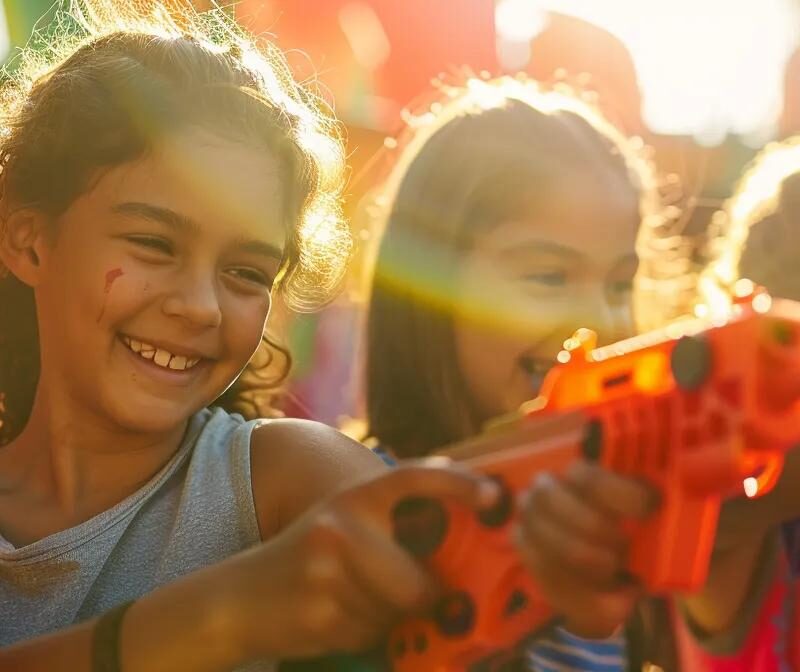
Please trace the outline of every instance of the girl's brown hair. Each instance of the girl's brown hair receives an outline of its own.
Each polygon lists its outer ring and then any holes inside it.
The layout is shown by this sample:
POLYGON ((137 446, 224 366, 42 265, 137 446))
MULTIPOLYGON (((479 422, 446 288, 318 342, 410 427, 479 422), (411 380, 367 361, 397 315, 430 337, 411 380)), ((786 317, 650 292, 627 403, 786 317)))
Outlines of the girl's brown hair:
MULTIPOLYGON (((60 29, 43 44, 32 43, 18 58, 13 73, 8 72, 0 94, 0 163, 1 199, 0 238, 9 213, 18 208, 35 208, 56 217, 90 186, 101 170, 136 159, 145 154, 158 138, 188 126, 201 126, 225 137, 272 153, 281 167, 287 245, 277 286, 290 306, 307 311, 327 302, 343 276, 352 241, 339 209, 345 164, 338 128, 321 100, 294 82, 282 54, 269 43, 257 43, 239 30, 225 12, 220 9, 200 14, 181 1, 77 0, 60 11, 60 29)), ((0 444, 11 439, 26 423, 40 371, 34 292, 0 266, 0 444)), ((233 403, 236 389, 225 398, 233 403)))
POLYGON ((458 368, 452 331, 457 263, 477 229, 535 211, 537 200, 556 182, 575 171, 609 175, 639 194, 642 216, 658 215, 654 173, 639 152, 589 104, 567 89, 547 90, 533 80, 504 77, 495 80, 469 79, 464 87, 444 87, 444 96, 421 115, 408 118, 411 137, 399 155, 382 197, 385 204, 385 227, 375 263, 367 328, 367 412, 370 435, 403 457, 426 454, 446 444, 473 435, 480 430, 458 368))

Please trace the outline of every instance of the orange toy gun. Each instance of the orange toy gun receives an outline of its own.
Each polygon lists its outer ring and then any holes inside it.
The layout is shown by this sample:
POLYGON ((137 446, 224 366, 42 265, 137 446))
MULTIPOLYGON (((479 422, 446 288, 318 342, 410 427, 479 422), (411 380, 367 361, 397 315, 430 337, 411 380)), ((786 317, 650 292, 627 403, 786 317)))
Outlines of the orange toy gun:
POLYGON ((401 501, 395 511, 395 537, 428 565, 442 583, 444 596, 431 618, 408 620, 392 633, 387 654, 395 672, 447 672, 500 669, 490 656, 513 648, 554 616, 538 587, 514 551, 509 535, 516 513, 515 495, 526 489, 539 471, 562 472, 576 459, 589 458, 618 473, 647 480, 661 493, 661 509, 632 533, 629 570, 651 593, 698 590, 706 579, 722 499, 742 492, 744 482, 751 497, 771 490, 781 472, 785 452, 800 440, 800 304, 756 292, 735 304, 726 323, 694 319, 603 348, 594 348, 594 334, 584 329, 566 342, 557 366, 545 377, 540 397, 530 403, 522 420, 513 428, 457 446, 449 453, 485 454, 467 463, 499 480, 505 493, 495 509, 479 516, 449 503, 412 499, 401 501))

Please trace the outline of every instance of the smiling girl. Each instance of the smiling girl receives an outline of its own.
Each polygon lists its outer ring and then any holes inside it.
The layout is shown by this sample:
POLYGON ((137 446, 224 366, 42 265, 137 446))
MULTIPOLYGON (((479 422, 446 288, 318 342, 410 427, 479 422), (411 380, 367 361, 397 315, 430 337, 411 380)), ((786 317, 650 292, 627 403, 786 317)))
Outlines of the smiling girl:
POLYGON ((602 342, 612 342, 632 334, 631 289, 638 262, 634 243, 642 219, 662 217, 652 169, 627 139, 573 92, 550 90, 534 81, 505 77, 494 80, 469 79, 463 87, 447 85, 429 113, 411 117, 407 140, 380 195, 386 225, 377 250, 367 330, 367 401, 370 432, 401 458, 423 454, 478 432, 486 421, 514 410, 537 393, 542 377, 552 365, 565 340, 580 326, 592 326, 602 342))
POLYGON ((259 50, 219 12, 201 16, 157 4, 99 1, 72 6, 83 33, 47 65, 26 53, 19 78, 4 86, 2 111, 2 218, 0 222, 0 386, 3 396, 0 463, 0 669, 35 671, 227 670, 254 661, 271 670, 272 661, 367 647, 379 641, 397 617, 431 603, 432 579, 392 540, 390 514, 395 501, 408 494, 456 498, 473 507, 490 506, 497 494, 494 484, 442 465, 410 466, 384 475, 381 460, 327 427, 300 421, 250 422, 211 405, 233 384, 260 345, 274 295, 306 310, 325 301, 341 278, 351 239, 338 213, 344 160, 334 124, 317 101, 293 82, 281 57, 266 44, 259 50))

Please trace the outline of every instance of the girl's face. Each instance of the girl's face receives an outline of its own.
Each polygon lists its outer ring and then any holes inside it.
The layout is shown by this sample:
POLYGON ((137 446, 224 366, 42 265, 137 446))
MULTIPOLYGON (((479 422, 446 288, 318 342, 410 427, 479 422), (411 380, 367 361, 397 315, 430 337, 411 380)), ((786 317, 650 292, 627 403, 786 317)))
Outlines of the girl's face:
POLYGON ((639 221, 638 196, 626 181, 576 176, 550 192, 545 202, 530 218, 500 222, 480 232, 459 267, 459 314, 455 321, 455 339, 458 361, 469 396, 482 421, 513 411, 536 395, 544 371, 552 364, 563 343, 580 326, 597 331, 599 343, 616 341, 632 334, 631 285, 637 266, 634 244, 639 221))
POLYGON ((240 372, 258 347, 270 306, 270 291, 285 245, 279 178, 274 160, 269 155, 194 129, 158 145, 141 159, 108 170, 57 219, 53 240, 42 262, 42 280, 36 288, 42 355, 42 382, 51 401, 54 395, 112 425, 131 431, 154 432, 171 430, 223 392, 240 372))

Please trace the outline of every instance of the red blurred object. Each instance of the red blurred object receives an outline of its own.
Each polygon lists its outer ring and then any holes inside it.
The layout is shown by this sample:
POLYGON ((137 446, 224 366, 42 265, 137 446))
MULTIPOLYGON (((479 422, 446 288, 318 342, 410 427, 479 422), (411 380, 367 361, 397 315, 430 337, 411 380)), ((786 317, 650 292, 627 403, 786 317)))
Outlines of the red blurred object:
POLYGON ((559 71, 564 71, 569 78, 581 80, 577 84, 598 95, 597 104, 605 116, 627 134, 641 134, 645 131, 641 113, 642 101, 634 61, 628 49, 621 40, 602 28, 579 18, 550 12, 546 28, 532 40, 530 63, 527 70, 534 78, 546 81, 559 71))
POLYGON ((296 53, 290 57, 297 76, 301 79, 316 72, 346 112, 353 102, 348 98, 365 92, 395 104, 386 114, 378 114, 377 124, 397 125, 397 111, 429 89, 431 80, 437 73, 468 65, 471 69, 496 71, 494 16, 494 0, 460 0, 456 3, 425 0, 284 0, 270 2, 266 0, 241 0, 235 11, 240 22, 255 33, 272 32, 283 50, 301 50, 305 56, 296 53), (372 70, 358 62, 342 26, 342 9, 366 9, 377 19, 389 45, 388 56, 372 70))
POLYGON ((478 662, 496 670, 491 656, 524 640, 554 616, 537 584, 516 555, 510 535, 516 512, 517 496, 543 469, 558 474, 576 459, 591 458, 617 473, 645 480, 660 492, 660 508, 647 521, 630 526, 631 542, 628 570, 651 594, 698 590, 706 579, 722 498, 742 494, 744 480, 753 478, 759 495, 770 491, 781 473, 785 453, 800 440, 800 304, 756 293, 735 306, 733 316, 723 325, 697 319, 595 350, 593 333, 581 329, 565 346, 560 362, 545 378, 541 395, 530 412, 509 429, 444 451, 452 455, 483 454, 466 463, 498 479, 505 487, 505 501, 488 518, 449 503, 440 506, 438 525, 430 526, 431 514, 416 523, 399 518, 397 539, 428 564, 444 587, 443 603, 432 617, 411 620, 398 627, 392 635, 389 652, 396 671, 459 672, 478 662), (416 540, 403 530, 422 533, 416 540), (431 540, 424 537, 432 529, 438 532, 431 540))

